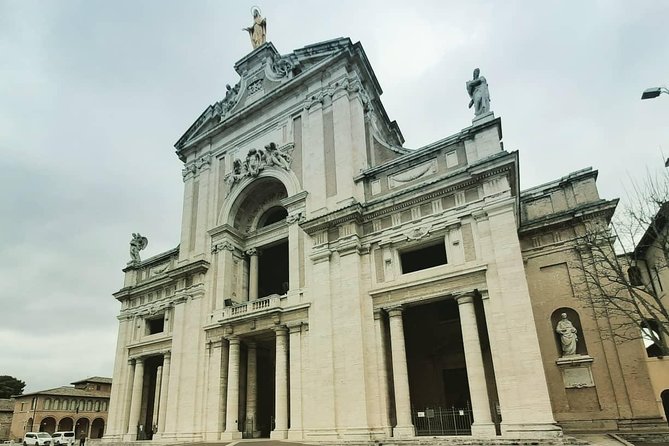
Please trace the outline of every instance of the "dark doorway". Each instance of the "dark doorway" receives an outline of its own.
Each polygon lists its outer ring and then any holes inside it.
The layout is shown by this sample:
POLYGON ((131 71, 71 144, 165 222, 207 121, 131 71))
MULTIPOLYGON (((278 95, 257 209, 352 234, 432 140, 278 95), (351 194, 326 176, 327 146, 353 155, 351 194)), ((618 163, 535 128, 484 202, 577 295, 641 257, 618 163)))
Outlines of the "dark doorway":
POLYGON ((414 424, 418 435, 465 435, 471 433, 471 406, 458 306, 453 298, 408 308, 404 313, 404 325, 410 392, 414 424))
POLYGON ((284 295, 288 290, 289 276, 288 253, 288 241, 286 240, 262 249, 262 254, 258 260, 258 296, 262 298, 273 294, 284 295))
POLYGON ((140 419, 140 426, 137 427, 137 440, 144 440, 151 439, 153 434, 154 428, 153 423, 154 413, 157 409, 155 406, 155 393, 160 390, 157 385, 157 375, 158 367, 162 366, 164 356, 160 356, 155 356, 145 359, 145 371, 143 391, 143 406, 146 408, 140 419))
POLYGON ((667 420, 668 425, 669 423, 669 389, 665 389, 661 394, 661 398, 663 406, 665 416, 665 420, 667 420))

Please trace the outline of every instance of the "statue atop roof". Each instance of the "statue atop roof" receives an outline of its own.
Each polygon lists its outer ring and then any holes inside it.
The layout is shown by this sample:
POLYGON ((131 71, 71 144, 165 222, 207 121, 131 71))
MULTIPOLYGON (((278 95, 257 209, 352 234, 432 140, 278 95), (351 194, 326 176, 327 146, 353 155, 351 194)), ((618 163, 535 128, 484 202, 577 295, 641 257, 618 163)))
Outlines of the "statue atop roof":
POLYGON ((466 86, 467 91, 471 99, 467 108, 472 108, 474 105, 475 119, 490 112, 490 96, 486 79, 482 76, 480 76, 480 69, 476 68, 473 73, 473 80, 467 81, 466 86))
POLYGON ((266 42, 266 19, 261 16, 260 8, 254 6, 251 10, 253 17, 253 24, 249 27, 241 29, 248 32, 251 40, 252 46, 254 50, 266 42))

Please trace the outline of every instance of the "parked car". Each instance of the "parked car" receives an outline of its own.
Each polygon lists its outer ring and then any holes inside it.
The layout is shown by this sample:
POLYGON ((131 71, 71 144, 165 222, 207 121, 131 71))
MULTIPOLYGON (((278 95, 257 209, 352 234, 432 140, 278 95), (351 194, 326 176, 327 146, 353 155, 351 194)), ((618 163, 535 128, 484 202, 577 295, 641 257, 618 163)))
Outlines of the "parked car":
POLYGON ((32 446, 36 445, 41 446, 50 446, 52 443, 52 439, 50 435, 45 432, 28 432, 24 435, 23 442, 23 446, 32 446))
POLYGON ((51 435, 52 437, 52 444, 57 446, 60 445, 70 445, 68 446, 74 445, 75 441, 75 431, 59 431, 55 432, 51 435))

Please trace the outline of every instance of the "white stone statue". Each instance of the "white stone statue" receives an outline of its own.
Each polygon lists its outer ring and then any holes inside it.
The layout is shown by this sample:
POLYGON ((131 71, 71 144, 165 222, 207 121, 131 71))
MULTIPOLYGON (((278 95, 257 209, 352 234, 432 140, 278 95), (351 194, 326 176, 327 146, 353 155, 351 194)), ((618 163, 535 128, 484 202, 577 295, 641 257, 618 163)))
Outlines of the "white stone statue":
POLYGON ((487 82, 484 76, 480 76, 480 69, 476 68, 473 73, 473 80, 467 81, 466 86, 467 91, 471 99, 467 108, 474 106, 475 112, 475 116, 477 117, 490 112, 490 97, 487 82))
POLYGON ((130 253, 131 259, 128 264, 130 265, 139 263, 141 260, 139 255, 139 251, 145 249, 148 244, 148 239, 142 236, 138 233, 132 233, 132 239, 130 243, 130 253))
POLYGON ((257 7, 253 7, 251 11, 253 15, 253 25, 247 28, 242 28, 242 30, 247 31, 250 37, 253 49, 257 48, 266 42, 266 19, 261 16, 261 10, 257 7))
POLYGON ((563 356, 571 356, 576 354, 576 350, 578 338, 576 329, 568 318, 566 313, 561 313, 561 320, 557 324, 556 331, 560 336, 563 356))

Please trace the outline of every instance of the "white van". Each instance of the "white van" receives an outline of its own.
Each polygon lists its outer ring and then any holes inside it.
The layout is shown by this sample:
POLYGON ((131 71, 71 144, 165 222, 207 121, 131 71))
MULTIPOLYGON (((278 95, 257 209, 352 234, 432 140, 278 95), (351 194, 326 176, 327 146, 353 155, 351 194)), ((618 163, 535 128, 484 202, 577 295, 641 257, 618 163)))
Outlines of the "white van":
POLYGON ((53 445, 67 445, 72 446, 75 442, 75 431, 59 431, 52 434, 53 445))
POLYGON ((48 433, 44 432, 28 432, 24 434, 23 442, 23 446, 50 446, 52 439, 48 433))

